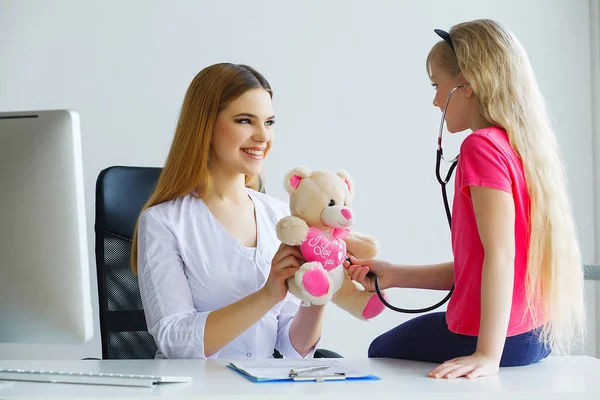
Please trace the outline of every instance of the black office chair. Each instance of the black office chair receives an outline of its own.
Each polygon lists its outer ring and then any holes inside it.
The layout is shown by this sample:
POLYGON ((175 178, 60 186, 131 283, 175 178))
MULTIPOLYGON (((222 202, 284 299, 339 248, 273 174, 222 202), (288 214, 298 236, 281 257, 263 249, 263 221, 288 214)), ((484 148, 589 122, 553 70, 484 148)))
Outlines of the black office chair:
MULTIPOLYGON (((103 359, 154 359, 157 348, 153 338, 148 332, 138 285, 138 279, 130 272, 130 258, 131 240, 136 221, 143 206, 153 191, 161 171, 159 167, 146 167, 112 166, 101 171, 96 181, 96 201, 95 234, 100 326, 103 359)), ((315 354, 315 358, 342 358, 338 353, 324 349, 318 349, 315 354)), ((273 356, 282 357, 276 350, 273 356)))

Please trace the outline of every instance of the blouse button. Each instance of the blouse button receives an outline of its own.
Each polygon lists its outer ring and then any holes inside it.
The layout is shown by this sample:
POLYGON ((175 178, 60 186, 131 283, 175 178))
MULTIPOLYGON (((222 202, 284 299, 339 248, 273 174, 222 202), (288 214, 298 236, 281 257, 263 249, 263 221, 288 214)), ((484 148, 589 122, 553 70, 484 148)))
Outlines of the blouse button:
POLYGON ((253 355, 250 353, 246 353, 247 358, 248 357, 251 357, 253 355))

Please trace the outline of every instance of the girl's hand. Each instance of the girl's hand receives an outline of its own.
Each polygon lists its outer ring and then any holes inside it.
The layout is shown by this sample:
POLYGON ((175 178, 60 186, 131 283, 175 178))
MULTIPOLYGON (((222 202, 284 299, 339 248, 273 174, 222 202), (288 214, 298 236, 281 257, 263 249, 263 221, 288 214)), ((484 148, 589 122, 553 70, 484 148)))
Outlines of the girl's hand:
POLYGON ((464 357, 459 357, 445 362, 437 367, 428 374, 429 377, 436 378, 443 378, 450 379, 464 376, 467 378, 474 378, 482 376, 497 374, 499 370, 499 360, 476 351, 473 355, 464 357))
POLYGON ((276 302, 282 301, 287 294, 288 290, 287 279, 292 277, 304 261, 301 253, 298 247, 286 245, 282 243, 272 260, 270 273, 264 286, 262 289, 267 296, 276 302))
POLYGON ((344 267, 347 271, 350 278, 358 282, 368 291, 375 291, 375 284, 374 280, 367 276, 367 272, 372 272, 378 276, 380 289, 383 290, 390 287, 390 283, 385 279, 390 277, 390 269, 394 267, 388 262, 377 260, 359 260, 350 255, 351 264, 347 261, 344 262, 344 267))

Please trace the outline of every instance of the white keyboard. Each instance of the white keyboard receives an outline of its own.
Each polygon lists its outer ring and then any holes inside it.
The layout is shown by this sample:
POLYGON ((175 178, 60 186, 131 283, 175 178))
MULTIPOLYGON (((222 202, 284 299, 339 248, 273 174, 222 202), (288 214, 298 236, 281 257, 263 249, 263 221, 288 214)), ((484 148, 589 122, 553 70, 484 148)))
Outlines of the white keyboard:
POLYGON ((31 381, 40 382, 63 383, 93 384, 102 385, 135 386, 150 387, 156 384, 163 383, 173 383, 190 382, 193 378, 185 376, 163 376, 107 373, 86 373, 55 371, 31 370, 9 369, 0 369, 0 380, 17 381, 31 381))

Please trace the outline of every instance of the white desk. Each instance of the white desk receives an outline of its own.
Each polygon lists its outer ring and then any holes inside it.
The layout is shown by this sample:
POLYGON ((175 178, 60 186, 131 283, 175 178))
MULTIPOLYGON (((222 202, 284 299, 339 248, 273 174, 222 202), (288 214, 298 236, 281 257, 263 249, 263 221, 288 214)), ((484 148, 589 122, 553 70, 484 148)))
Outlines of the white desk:
POLYGON ((378 381, 308 382, 253 383, 226 367, 227 360, 165 360, 55 361, 0 361, 0 368, 44 369, 89 372, 114 372, 143 374, 188 375, 193 377, 194 382, 170 384, 151 388, 118 387, 89 385, 21 382, 10 382, 0 385, 0 398, 44 397, 49 398, 131 397, 136 398, 164 396, 172 399, 190 397, 206 399, 227 398, 259 399, 282 398, 286 400, 307 398, 314 399, 404 399, 408 400, 428 398, 459 399, 503 398, 540 397, 562 398, 568 393, 579 395, 568 398, 581 398, 600 399, 600 360, 586 356, 568 357, 551 357, 533 366, 501 369, 498 375, 476 379, 436 380, 425 376, 434 364, 382 359, 341 359, 342 362, 372 370, 383 379, 378 381))

